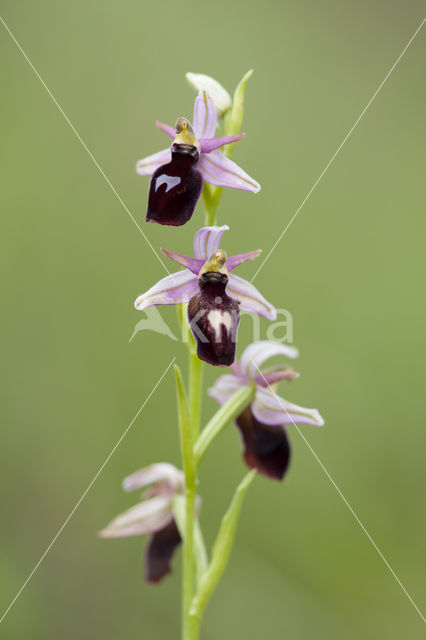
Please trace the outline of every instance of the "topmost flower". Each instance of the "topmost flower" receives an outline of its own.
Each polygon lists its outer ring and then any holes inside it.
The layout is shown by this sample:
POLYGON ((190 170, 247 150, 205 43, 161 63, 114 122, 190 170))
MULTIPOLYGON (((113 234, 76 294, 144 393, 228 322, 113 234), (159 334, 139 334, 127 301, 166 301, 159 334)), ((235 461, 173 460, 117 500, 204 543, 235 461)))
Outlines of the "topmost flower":
POLYGON ((160 224, 178 226, 185 224, 191 217, 202 191, 203 181, 213 185, 249 191, 256 193, 260 190, 260 185, 235 163, 219 151, 220 147, 237 141, 244 137, 245 133, 229 136, 215 137, 217 122, 217 112, 215 104, 205 91, 200 91, 194 103, 193 127, 186 118, 179 118, 174 128, 156 120, 156 125, 174 140, 170 147, 140 160, 137 164, 136 170, 139 175, 152 175, 150 186, 146 220, 160 224))

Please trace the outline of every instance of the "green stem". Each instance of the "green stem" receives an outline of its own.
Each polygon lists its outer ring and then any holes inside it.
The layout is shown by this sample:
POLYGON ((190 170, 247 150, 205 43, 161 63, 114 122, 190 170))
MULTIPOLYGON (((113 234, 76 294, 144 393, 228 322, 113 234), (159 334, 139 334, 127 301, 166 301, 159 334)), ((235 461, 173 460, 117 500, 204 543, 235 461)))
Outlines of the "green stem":
POLYGON ((223 189, 224 188, 215 186, 205 183, 203 189, 203 199, 205 207, 205 220, 206 226, 214 226, 216 223, 216 213, 219 202, 223 189))
POLYGON ((202 361, 198 358, 195 351, 189 348, 189 398, 191 421, 193 437, 194 443, 198 437, 200 428, 201 406, 203 367, 202 361))
POLYGON ((206 425, 195 444, 194 450, 195 464, 197 469, 206 451, 213 441, 228 423, 239 415, 251 402, 254 397, 256 387, 247 385, 238 390, 217 412, 206 425))
POLYGON ((176 379, 178 402, 178 412, 181 450, 185 480, 185 533, 183 543, 183 579, 182 583, 183 591, 182 634, 183 640, 197 640, 198 634, 198 624, 189 614, 191 604, 194 592, 194 575, 195 571, 194 560, 194 529, 195 511, 196 479, 195 464, 193 450, 193 437, 188 405, 180 370, 175 364, 174 368, 176 379))

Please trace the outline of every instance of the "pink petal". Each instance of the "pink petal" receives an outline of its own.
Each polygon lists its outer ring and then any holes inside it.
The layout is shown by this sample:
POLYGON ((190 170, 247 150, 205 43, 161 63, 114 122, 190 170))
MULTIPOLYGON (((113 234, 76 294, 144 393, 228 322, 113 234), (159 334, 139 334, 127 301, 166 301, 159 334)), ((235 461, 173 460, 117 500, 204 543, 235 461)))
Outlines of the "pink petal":
POLYGON ((215 150, 208 154, 202 154, 197 167, 201 172, 205 181, 213 185, 249 191, 256 193, 260 191, 260 185, 235 163, 219 151, 215 150))
POLYGON ((250 252, 229 257, 226 262, 226 266, 229 272, 241 264, 256 259, 262 252, 262 250, 255 250, 250 252))
POLYGON ((137 489, 145 487, 152 484, 162 483, 167 485, 171 490, 180 491, 184 489, 184 474, 170 463, 156 463, 135 472, 124 479, 122 484, 124 491, 133 491, 137 489))
POLYGON ((160 249, 162 253, 177 263, 189 270, 194 274, 198 276, 198 274, 202 267, 205 261, 185 256, 176 252, 164 249, 160 249))
POLYGON ((303 424, 308 424, 316 426, 322 426, 324 421, 317 409, 310 409, 299 406, 289 402, 280 397, 273 391, 269 388, 258 388, 255 399, 252 405, 252 411, 257 420, 265 424, 276 425, 303 424))
POLYGON ((158 282, 146 292, 138 297, 135 302, 136 309, 141 310, 153 305, 168 305, 184 303, 189 301, 198 291, 198 278, 190 271, 186 270, 171 274, 162 279, 158 282))
POLYGON ((193 243, 194 253, 196 257, 204 262, 219 248, 221 239, 224 232, 230 228, 226 225, 220 227, 218 226, 203 227, 195 233, 193 243))
POLYGON ((199 140, 201 151, 203 153, 208 153, 225 145, 238 141, 243 138, 247 134, 241 133, 236 135, 213 138, 209 138, 205 139, 203 138, 199 140))
POLYGON ((234 394, 237 391, 246 384, 245 381, 240 380, 235 375, 229 374, 221 376, 217 379, 212 387, 208 389, 208 395, 217 401, 221 405, 225 404, 234 394))
POLYGON ((263 364, 269 359, 273 357, 282 355, 289 358, 297 358, 299 354, 296 348, 282 343, 265 340, 255 342, 248 346, 244 351, 241 357, 241 364, 247 376, 252 379, 256 376, 260 374, 260 370, 263 364))
POLYGON ((171 152, 170 147, 152 155, 142 159, 137 162, 136 168, 136 172, 140 175, 152 175, 157 168, 171 161, 171 152))
POLYGON ((205 91, 200 91, 196 99, 195 98, 193 120, 192 124, 195 135, 198 139, 213 138, 216 132, 217 120, 217 116, 216 107, 212 99, 207 94, 205 91))
POLYGON ((276 310, 260 293, 257 288, 246 280, 232 273, 229 275, 229 279, 226 291, 229 296, 237 300, 240 304, 241 311, 245 311, 253 314, 262 316, 270 320, 276 320, 276 310))
POLYGON ((258 386, 265 387, 276 384, 284 380, 291 380, 299 377, 300 374, 289 368, 275 371, 271 371, 254 377, 253 379, 258 386))
POLYGON ((155 124, 156 126, 169 136, 174 139, 176 136, 176 129, 156 119, 155 124))

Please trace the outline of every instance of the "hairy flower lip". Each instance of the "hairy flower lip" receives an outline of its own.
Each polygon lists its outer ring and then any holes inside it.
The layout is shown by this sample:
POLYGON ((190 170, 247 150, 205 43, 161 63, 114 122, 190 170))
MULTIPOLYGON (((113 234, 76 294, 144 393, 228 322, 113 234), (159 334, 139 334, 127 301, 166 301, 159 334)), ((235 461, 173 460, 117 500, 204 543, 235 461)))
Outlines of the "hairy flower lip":
POLYGON ((236 340, 240 316, 238 302, 227 294, 228 275, 223 271, 226 255, 222 252, 215 252, 205 264, 215 266, 219 271, 204 271, 205 266, 201 271, 198 281, 200 291, 190 299, 188 307, 188 319, 190 328, 197 346, 197 356, 201 359, 214 366, 228 366, 232 364, 235 358, 236 340))

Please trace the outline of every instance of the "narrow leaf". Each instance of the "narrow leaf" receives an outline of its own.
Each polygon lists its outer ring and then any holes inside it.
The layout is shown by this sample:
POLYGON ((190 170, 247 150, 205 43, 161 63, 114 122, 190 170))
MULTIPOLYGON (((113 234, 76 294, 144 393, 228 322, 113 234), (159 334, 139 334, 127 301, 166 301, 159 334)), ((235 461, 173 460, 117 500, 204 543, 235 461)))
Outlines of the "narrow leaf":
MULTIPOLYGON (((226 135, 235 135, 240 133, 244 112, 244 97, 247 83, 253 73, 253 70, 249 70, 243 77, 234 92, 232 109, 226 114, 225 121, 225 131, 226 135)), ((229 157, 231 156, 234 145, 234 143, 227 146, 223 152, 229 157)))
POLYGON ((190 612, 190 615, 200 619, 205 608, 219 581, 222 576, 228 562, 232 549, 239 517, 244 497, 248 488, 256 475, 256 471, 252 469, 243 479, 237 488, 230 505, 222 520, 220 528, 212 550, 212 556, 210 564, 206 572, 202 578, 193 600, 190 612))
POLYGON ((247 385, 238 390, 216 413, 208 423, 200 435, 195 445, 194 453, 196 468, 199 465, 208 448, 223 429, 229 422, 235 418, 250 404, 254 397, 256 387, 247 385))
POLYGON ((178 366, 174 365, 176 381, 178 412, 178 418, 180 434, 181 449, 185 478, 186 486, 195 484, 195 471, 194 458, 192 448, 192 435, 189 410, 181 372, 178 366))

